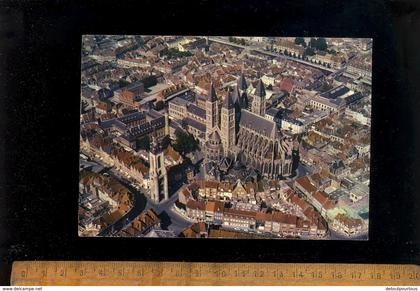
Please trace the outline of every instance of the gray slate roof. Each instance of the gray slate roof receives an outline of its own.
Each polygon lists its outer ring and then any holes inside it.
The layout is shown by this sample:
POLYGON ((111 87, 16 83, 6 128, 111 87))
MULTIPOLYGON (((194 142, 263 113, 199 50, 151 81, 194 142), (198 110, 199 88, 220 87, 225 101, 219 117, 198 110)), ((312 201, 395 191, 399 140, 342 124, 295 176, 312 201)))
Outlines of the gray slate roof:
POLYGON ((204 133, 206 131, 206 127, 205 124, 199 122, 188 117, 184 119, 184 120, 187 125, 191 126, 204 133))
POLYGON ((212 102, 217 101, 217 98, 216 93, 214 88, 213 83, 211 83, 209 91, 207 98, 207 100, 212 102))
POLYGON ((261 79, 259 79, 255 90, 255 95, 261 97, 265 97, 266 95, 266 94, 265 90, 264 85, 261 79))
POLYGON ((275 122, 271 121, 249 111, 242 109, 241 112, 240 127, 245 127, 260 133, 266 136, 271 138, 275 137, 276 132, 277 130, 277 126, 275 122))
POLYGON ((240 96, 239 91, 237 86, 236 86, 233 91, 232 95, 232 99, 234 103, 240 103, 240 96))
POLYGON ((224 101, 223 103, 223 107, 224 107, 228 109, 234 108, 233 107, 234 103, 232 97, 231 92, 228 92, 227 96, 224 101))
POLYGON ((203 109, 194 104, 189 104, 186 110, 194 115, 199 116, 201 118, 205 119, 206 117, 206 111, 203 109))
POLYGON ((238 88, 242 90, 246 90, 248 87, 248 85, 247 84, 244 76, 243 73, 242 73, 239 78, 238 81, 238 88))

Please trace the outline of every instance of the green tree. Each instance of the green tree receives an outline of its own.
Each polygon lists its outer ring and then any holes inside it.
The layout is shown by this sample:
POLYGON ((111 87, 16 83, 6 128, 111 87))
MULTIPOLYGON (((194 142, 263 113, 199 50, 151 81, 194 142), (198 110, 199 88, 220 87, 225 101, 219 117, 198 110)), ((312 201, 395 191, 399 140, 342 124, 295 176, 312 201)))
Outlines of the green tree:
POLYGON ((314 48, 316 47, 316 38, 311 38, 309 42, 309 47, 314 48))
POLYGON ((160 100, 156 102, 155 106, 155 110, 159 111, 163 109, 164 107, 164 102, 161 100, 160 100))
POLYGON ((303 37, 296 37, 295 40, 295 44, 299 45, 306 46, 306 43, 303 37))
POLYGON ((166 148, 165 149, 170 145, 171 141, 170 137, 168 136, 170 135, 165 135, 162 140, 161 142, 162 146, 162 148, 166 148))
POLYGON ((147 150, 147 151, 150 150, 150 139, 148 135, 147 135, 143 137, 139 139, 138 139, 136 144, 138 149, 147 150))
POLYGON ((328 46, 326 42, 325 38, 321 38, 321 37, 317 39, 317 49, 322 51, 326 51, 328 47, 328 46))
POLYGON ((309 41, 309 46, 314 49, 322 51, 326 51, 328 47, 325 38, 319 38, 311 38, 310 43, 309 41))
POLYGON ((315 55, 314 49, 311 47, 307 47, 304 52, 304 55, 307 56, 311 56, 315 55))
POLYGON ((120 79, 119 82, 119 87, 121 88, 125 87, 130 84, 129 82, 124 79, 120 79))
POLYGON ((157 84, 157 80, 156 76, 152 75, 150 75, 142 79, 143 84, 145 88, 148 88, 157 84))
POLYGON ((173 148, 178 152, 184 155, 197 149, 198 147, 198 143, 194 138, 193 136, 181 130, 177 130, 175 133, 176 137, 176 141, 174 145, 173 143, 173 148))

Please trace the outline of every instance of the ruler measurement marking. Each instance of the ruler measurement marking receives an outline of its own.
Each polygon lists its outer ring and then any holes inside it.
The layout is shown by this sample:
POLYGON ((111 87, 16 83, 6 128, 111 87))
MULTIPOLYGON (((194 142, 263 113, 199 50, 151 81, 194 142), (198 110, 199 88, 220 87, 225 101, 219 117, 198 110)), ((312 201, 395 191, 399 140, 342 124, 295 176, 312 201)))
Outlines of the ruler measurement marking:
POLYGON ((418 284, 420 280, 419 266, 387 265, 368 265, 320 264, 295 264, 249 263, 245 264, 235 263, 184 263, 162 262, 133 262, 129 263, 119 262, 19 262, 14 266, 12 281, 17 282, 60 282, 75 282, 79 284, 83 282, 110 282, 125 285, 129 283, 137 285, 165 285, 170 282, 186 285, 192 285, 200 283, 207 285, 207 281, 212 284, 231 283, 237 282, 247 284, 258 282, 277 284, 287 283, 291 284, 322 283, 334 282, 340 284, 348 283, 358 284, 362 282, 388 284, 418 284))

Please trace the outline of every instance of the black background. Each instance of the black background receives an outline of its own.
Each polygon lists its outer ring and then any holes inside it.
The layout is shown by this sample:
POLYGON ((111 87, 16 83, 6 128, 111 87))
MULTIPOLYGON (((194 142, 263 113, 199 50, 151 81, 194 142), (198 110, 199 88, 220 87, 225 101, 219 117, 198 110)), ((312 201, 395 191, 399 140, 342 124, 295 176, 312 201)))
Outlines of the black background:
POLYGON ((132 260, 294 262, 397 263, 419 263, 419 172, 418 147, 419 71, 418 52, 419 2, 399 1, 261 1, 20 1, 2 2, 0 11, 0 159, 0 285, 8 283, 11 263, 16 260, 132 260), (78 238, 77 231, 78 169, 81 34, 254 35, 281 36, 372 37, 374 41, 373 52, 373 95, 370 229, 369 241, 214 240, 78 238))

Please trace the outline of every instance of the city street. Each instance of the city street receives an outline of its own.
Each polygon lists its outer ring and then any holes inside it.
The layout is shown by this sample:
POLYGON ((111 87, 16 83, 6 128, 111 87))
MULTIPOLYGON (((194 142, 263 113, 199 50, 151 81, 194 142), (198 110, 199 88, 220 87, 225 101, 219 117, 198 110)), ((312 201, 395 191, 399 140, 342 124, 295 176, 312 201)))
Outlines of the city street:
POLYGON ((131 210, 125 215, 120 219, 113 224, 109 226, 99 233, 99 236, 108 236, 117 233, 129 224, 139 215, 146 209, 147 200, 145 195, 132 186, 126 181, 120 177, 114 174, 112 170, 106 172, 113 178, 117 180, 129 190, 133 195, 133 206, 131 210))
POLYGON ((147 203, 146 208, 153 208, 162 219, 161 224, 169 229, 167 230, 172 230, 177 235, 183 230, 193 223, 185 219, 179 214, 172 209, 172 207, 178 198, 178 194, 181 188, 171 196, 168 200, 164 201, 157 205, 153 203, 148 199, 147 203))
POLYGON ((307 166, 301 163, 299 163, 298 168, 297 168, 295 177, 292 179, 296 179, 300 177, 310 175, 312 173, 311 169, 307 166))
POLYGON ((133 205, 132 209, 128 212, 121 218, 101 231, 97 236, 111 236, 117 233, 130 223, 139 215, 146 209, 146 205, 147 201, 146 196, 140 191, 135 188, 127 181, 123 178, 111 168, 102 165, 101 161, 92 158, 90 162, 89 160, 89 165, 97 168, 101 167, 103 168, 102 172, 107 174, 111 177, 116 180, 123 185, 132 193, 133 197, 133 205))
MULTIPOLYGON (((134 196, 133 207, 130 211, 121 218, 101 231, 98 236, 111 236, 117 233, 129 224, 139 215, 145 210, 150 208, 154 209, 161 218, 162 222, 161 224, 171 230, 178 234, 193 223, 187 220, 171 209, 178 197, 178 193, 181 187, 167 200, 156 205, 145 195, 149 190, 145 189, 141 189, 141 191, 131 185, 131 183, 124 178, 117 170, 107 167, 102 164, 100 160, 93 158, 87 163, 89 165, 98 168, 103 168, 102 172, 107 174, 118 181, 128 189, 134 196)), ((86 161, 82 163, 87 164, 86 161)))

